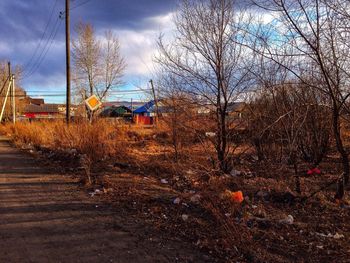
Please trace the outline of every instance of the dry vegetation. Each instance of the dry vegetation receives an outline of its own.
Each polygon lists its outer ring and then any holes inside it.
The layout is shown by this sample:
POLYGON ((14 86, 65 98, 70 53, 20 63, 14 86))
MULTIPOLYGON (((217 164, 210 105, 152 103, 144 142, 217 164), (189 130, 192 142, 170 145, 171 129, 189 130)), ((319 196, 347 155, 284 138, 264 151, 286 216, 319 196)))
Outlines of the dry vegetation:
POLYGON ((99 189, 100 198, 117 206, 129 217, 149 225, 154 233, 174 239, 183 238, 188 239, 206 252, 211 254, 220 262, 233 262, 237 260, 245 262, 331 262, 336 258, 338 262, 345 262, 349 252, 349 239, 350 229, 347 223, 350 209, 345 198, 342 203, 334 202, 333 196, 335 187, 319 191, 326 183, 334 180, 337 159, 333 155, 331 150, 319 167, 323 174, 306 175, 306 170, 311 167, 307 162, 299 163, 303 170, 301 178, 301 195, 294 191, 295 175, 293 164, 283 164, 271 161, 257 161, 255 147, 240 147, 246 151, 236 151, 235 171, 240 172, 239 176, 224 175, 212 165, 212 157, 216 154, 210 143, 191 134, 183 133, 180 140, 181 148, 176 158, 174 149, 170 122, 164 122, 156 128, 145 128, 134 126, 117 126, 102 120, 91 124, 85 122, 75 123, 68 127, 60 122, 40 122, 1 126, 1 132, 10 135, 15 143, 20 147, 28 149, 43 160, 48 159, 50 163, 59 161, 59 169, 65 167, 67 171, 81 177, 91 190, 99 189), (244 199, 242 203, 234 202, 228 191, 243 191, 244 199), (314 191, 318 192, 311 198, 306 198, 314 191), (293 217, 293 222, 289 222, 289 215, 293 217))
MULTIPOLYGON (((17 145, 55 163, 57 167, 80 177, 91 191, 91 199, 97 195, 119 207, 126 216, 149 226, 154 236, 163 235, 168 238, 188 239, 220 262, 347 262, 350 254, 350 208, 348 194, 350 180, 349 147, 350 50, 349 45, 350 3, 342 0, 266 0, 252 1, 254 9, 240 10, 233 0, 181 0, 174 18, 174 34, 169 38, 159 36, 157 61, 159 68, 156 84, 162 103, 167 110, 156 127, 145 128, 134 125, 115 125, 88 114, 92 123, 83 122, 73 123, 68 127, 62 122, 36 122, 1 126, 0 131, 10 136, 17 145), (271 23, 257 19, 259 12, 272 18, 271 23), (243 101, 245 107, 237 112, 234 108, 236 101, 243 101)), ((95 51, 100 49, 91 26, 80 27, 80 38, 75 44, 75 68, 83 73, 77 87, 90 87, 80 93, 84 96, 95 93, 104 98, 112 87, 118 85, 125 64, 119 54, 119 43, 110 33, 109 40, 113 42, 116 60, 111 75, 106 83, 93 83, 93 69, 101 67, 95 51)))

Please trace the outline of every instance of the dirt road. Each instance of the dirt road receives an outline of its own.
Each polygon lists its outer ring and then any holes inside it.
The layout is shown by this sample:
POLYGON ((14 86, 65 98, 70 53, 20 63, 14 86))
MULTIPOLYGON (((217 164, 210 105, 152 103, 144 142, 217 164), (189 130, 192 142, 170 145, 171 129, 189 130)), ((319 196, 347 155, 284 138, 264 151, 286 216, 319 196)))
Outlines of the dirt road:
POLYGON ((126 224, 127 220, 119 215, 117 209, 101 203, 81 189, 76 181, 66 176, 58 174, 45 167, 41 167, 35 159, 11 146, 4 137, 0 137, 0 262, 132 262, 211 262, 208 258, 202 255, 186 243, 172 241, 152 242, 142 233, 143 226, 132 223, 126 224))

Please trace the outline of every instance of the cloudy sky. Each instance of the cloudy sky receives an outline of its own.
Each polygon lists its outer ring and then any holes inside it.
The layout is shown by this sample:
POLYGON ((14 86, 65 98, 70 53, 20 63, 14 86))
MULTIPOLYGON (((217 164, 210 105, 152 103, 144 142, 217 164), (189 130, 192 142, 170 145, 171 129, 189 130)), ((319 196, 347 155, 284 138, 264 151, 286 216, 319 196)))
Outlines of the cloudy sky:
MULTIPOLYGON (((60 11, 64 10, 64 0, 0 0, 1 21, 0 42, 0 60, 10 60, 12 64, 24 66, 24 77, 19 83, 30 95, 41 96, 52 94, 52 96, 45 96, 46 101, 57 102, 63 102, 65 89, 65 46, 64 21, 58 18, 60 11)), ((104 31, 110 29, 114 31, 120 39, 121 51, 127 62, 128 66, 126 70, 124 79, 125 85, 122 89, 135 89, 135 87, 146 87, 147 83, 153 72, 152 58, 156 49, 156 40, 161 32, 166 32, 171 26, 171 19, 176 7, 176 0, 71 0, 71 17, 72 29, 79 21, 92 23, 98 35, 103 35, 104 31)), ((141 98, 142 94, 124 94, 113 99, 120 99, 141 98)), ((74 37, 74 29, 71 36, 74 37)))

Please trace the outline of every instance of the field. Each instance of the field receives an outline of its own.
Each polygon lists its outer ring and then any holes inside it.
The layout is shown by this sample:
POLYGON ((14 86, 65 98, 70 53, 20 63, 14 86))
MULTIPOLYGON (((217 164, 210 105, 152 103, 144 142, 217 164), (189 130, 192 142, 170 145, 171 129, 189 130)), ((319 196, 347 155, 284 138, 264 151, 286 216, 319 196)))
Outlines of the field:
MULTIPOLYGON (((258 161, 253 148, 247 144, 241 144, 234 152, 234 168, 230 174, 222 174, 212 164, 214 150, 210 143, 190 136, 175 149, 171 130, 164 122, 155 127, 149 128, 127 125, 122 126, 99 120, 91 125, 85 122, 72 124, 68 127, 61 122, 46 122, 20 123, 15 126, 9 124, 0 127, 0 132, 10 136, 16 146, 34 155, 44 164, 64 171, 69 176, 78 177, 91 197, 100 199, 120 209, 125 217, 143 223, 154 240, 161 237, 177 240, 189 240, 205 253, 215 258, 217 262, 347 262, 350 254, 350 209, 348 195, 341 201, 334 200, 335 185, 331 184, 340 173, 340 161, 332 148, 318 167, 321 173, 306 174, 311 167, 306 163, 300 163, 299 168, 305 176, 301 176, 301 195, 294 191, 295 179, 293 166, 265 161, 258 161), (242 191, 244 200, 234 199, 232 193, 242 191)), ((346 142, 350 141, 345 133, 346 142)))

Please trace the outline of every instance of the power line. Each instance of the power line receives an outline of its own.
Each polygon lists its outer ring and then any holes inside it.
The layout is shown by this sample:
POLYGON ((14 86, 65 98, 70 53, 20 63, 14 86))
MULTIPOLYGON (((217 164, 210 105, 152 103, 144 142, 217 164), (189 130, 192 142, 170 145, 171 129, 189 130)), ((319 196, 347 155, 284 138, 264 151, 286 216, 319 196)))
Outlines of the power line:
POLYGON ((75 9, 81 6, 86 4, 92 0, 86 0, 82 2, 81 3, 74 6, 69 9, 71 10, 75 9))
POLYGON ((36 61, 31 68, 22 78, 22 79, 27 78, 34 74, 38 69, 45 58, 52 45, 55 38, 57 34, 60 27, 62 20, 61 22, 60 17, 57 17, 55 24, 47 41, 45 45, 37 59, 34 61, 36 61))
POLYGON ((25 64, 24 69, 24 73, 26 70, 26 69, 31 63, 33 59, 37 53, 42 43, 51 22, 58 0, 55 0, 54 4, 51 10, 48 21, 47 22, 44 30, 40 40, 35 49, 31 57, 27 63, 25 64))
MULTIPOLYGON (((109 94, 114 93, 135 93, 139 92, 141 93, 146 92, 150 92, 151 90, 152 89, 149 89, 145 90, 113 90, 109 92, 109 94)), ((43 91, 37 90, 29 90, 31 91, 27 91, 25 92, 32 93, 39 93, 43 92, 43 91)), ((49 91, 45 91, 46 92, 51 92, 49 91)), ((56 91, 51 91, 54 92, 56 91)))
MULTIPOLYGON (((86 0, 82 2, 81 3, 74 6, 70 8, 69 9, 69 10, 73 10, 86 4, 92 0, 86 0)), ((65 15, 66 12, 64 11, 60 13, 63 15, 65 15)))

